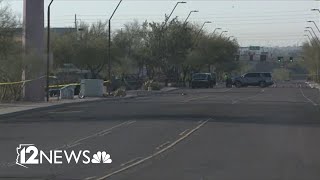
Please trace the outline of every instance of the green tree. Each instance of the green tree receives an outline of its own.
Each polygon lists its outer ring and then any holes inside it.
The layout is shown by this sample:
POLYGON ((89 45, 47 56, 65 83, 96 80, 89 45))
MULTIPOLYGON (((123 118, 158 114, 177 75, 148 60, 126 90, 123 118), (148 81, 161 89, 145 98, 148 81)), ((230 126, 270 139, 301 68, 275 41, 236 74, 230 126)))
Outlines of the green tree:
MULTIPOLYGON (((9 6, 6 5, 0 0, 0 65, 1 63, 0 70, 0 82, 13 82, 21 80, 22 64, 22 57, 21 36, 19 36, 17 29, 20 25, 16 17, 12 12, 9 6)), ((0 85, 0 100, 16 100, 20 98, 22 88, 20 83, 15 85, 0 85)))
POLYGON ((311 78, 315 81, 320 82, 320 76, 319 78, 320 70, 320 46, 316 40, 313 40, 309 43, 304 43, 302 47, 303 49, 304 63, 306 67, 311 75, 311 78))

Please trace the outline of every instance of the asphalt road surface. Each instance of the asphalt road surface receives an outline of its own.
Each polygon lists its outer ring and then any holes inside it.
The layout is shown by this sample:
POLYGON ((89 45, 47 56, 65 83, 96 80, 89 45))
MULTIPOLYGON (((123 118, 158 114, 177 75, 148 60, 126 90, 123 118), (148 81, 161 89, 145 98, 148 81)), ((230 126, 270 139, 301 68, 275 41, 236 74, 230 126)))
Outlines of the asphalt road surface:
POLYGON ((188 89, 178 90, 163 94, 123 100, 97 102, 59 107, 45 110, 33 111, 12 117, 0 118, 0 179, 87 179, 144 180, 273 180, 320 180, 320 95, 318 90, 307 88, 304 84, 288 83, 280 85, 276 88, 238 88, 188 89), (29 165, 25 168, 15 164, 17 156, 16 149, 21 144, 34 144, 38 149, 48 154, 52 150, 78 151, 90 150, 90 158, 98 151, 105 151, 111 155, 112 164, 86 164, 73 162, 69 164, 62 158, 63 164, 52 164, 46 163, 35 165, 29 165))

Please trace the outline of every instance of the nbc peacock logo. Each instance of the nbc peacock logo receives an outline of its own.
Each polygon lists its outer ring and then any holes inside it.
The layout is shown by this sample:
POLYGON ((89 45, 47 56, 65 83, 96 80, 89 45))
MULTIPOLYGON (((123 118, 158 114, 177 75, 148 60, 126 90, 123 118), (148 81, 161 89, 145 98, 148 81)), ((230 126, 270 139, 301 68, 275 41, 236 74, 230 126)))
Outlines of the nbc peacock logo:
POLYGON ((93 155, 93 157, 91 161, 93 164, 97 164, 101 163, 108 164, 112 163, 112 160, 110 154, 108 154, 104 151, 100 152, 102 151, 98 151, 97 153, 93 155))

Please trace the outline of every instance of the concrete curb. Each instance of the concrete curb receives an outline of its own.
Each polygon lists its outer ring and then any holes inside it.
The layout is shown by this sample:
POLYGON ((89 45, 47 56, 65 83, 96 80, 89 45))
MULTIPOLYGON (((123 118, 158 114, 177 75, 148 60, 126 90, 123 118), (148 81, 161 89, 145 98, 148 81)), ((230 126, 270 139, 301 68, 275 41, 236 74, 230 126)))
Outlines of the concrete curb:
POLYGON ((16 111, 17 112, 12 112, 1 114, 0 115, 0 122, 2 121, 6 121, 5 118, 10 118, 27 113, 32 113, 32 112, 48 110, 53 109, 60 107, 64 107, 70 105, 79 104, 92 103, 106 101, 116 101, 124 99, 133 99, 139 97, 145 96, 158 94, 162 94, 167 92, 171 92, 179 89, 177 88, 173 88, 167 91, 150 91, 152 92, 144 91, 148 93, 144 94, 141 94, 137 93, 136 95, 132 95, 123 97, 120 97, 104 98, 88 100, 80 101, 73 101, 62 103, 59 104, 59 103, 41 107, 36 107, 28 109, 16 111))
POLYGON ((0 122, 6 120, 3 118, 9 118, 13 117, 27 113, 32 113, 32 112, 48 110, 53 109, 60 107, 65 107, 70 105, 79 104, 93 103, 105 101, 117 101, 123 99, 132 99, 138 97, 136 96, 129 96, 129 97, 111 98, 107 98, 95 99, 91 100, 77 101, 61 103, 59 105, 59 103, 41 107, 37 107, 23 110, 1 114, 0 115, 0 122))
POLYGON ((311 88, 318 89, 320 92, 320 84, 313 82, 306 82, 307 85, 311 88))

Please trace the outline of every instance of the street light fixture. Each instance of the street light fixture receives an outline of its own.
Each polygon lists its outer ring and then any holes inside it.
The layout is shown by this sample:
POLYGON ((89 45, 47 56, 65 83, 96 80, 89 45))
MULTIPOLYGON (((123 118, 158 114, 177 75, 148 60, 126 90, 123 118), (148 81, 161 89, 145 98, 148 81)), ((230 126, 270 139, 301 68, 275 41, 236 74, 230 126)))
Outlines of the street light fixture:
POLYGON ((197 40, 202 30, 205 25, 206 24, 213 23, 210 21, 205 21, 197 34, 196 39, 197 40))
MULTIPOLYGON (((316 72, 317 70, 317 75, 316 80, 319 81, 319 64, 318 63, 319 63, 317 60, 317 69, 316 72)), ((318 11, 318 13, 320 13, 320 9, 319 9, 313 8, 315 9, 311 9, 311 11, 318 11)), ((318 30, 319 31, 318 27, 316 26, 318 30)), ((318 40, 319 43, 318 46, 320 43, 318 40)), ((315 22, 314 24, 316 25, 315 22)), ((310 30, 309 32, 311 33, 310 30)), ((318 37, 317 38, 319 41, 318 37)))
POLYGON ((183 1, 179 1, 179 3, 178 1, 169 15, 165 20, 164 25, 163 23, 162 28, 164 28, 164 27, 167 23, 174 11, 178 5, 179 4, 184 4, 188 2, 183 1))
POLYGON ((320 41, 312 27, 304 27, 307 29, 311 29, 318 42, 320 43, 320 41))
POLYGON ((187 21, 192 13, 199 12, 198 10, 193 10, 191 11, 190 11, 187 17, 184 22, 185 25, 187 22, 187 21))
POLYGON ((223 33, 227 33, 229 31, 222 31, 220 35, 220 37, 221 37, 223 33))
POLYGON ((109 17, 108 26, 108 52, 109 50, 108 57, 108 74, 109 82, 108 93, 110 96, 111 90, 111 20, 114 15, 116 11, 120 5, 122 1, 123 0, 120 0, 118 4, 114 10, 110 18, 109 17))
MULTIPOLYGON (((315 38, 311 31, 307 29, 303 31, 305 32, 309 32, 309 33, 314 41, 315 39, 315 38)), ((317 42, 316 42, 317 44, 319 43, 317 42)))
POLYGON ((49 74, 50 68, 50 20, 51 6, 54 0, 51 0, 51 1, 48 6, 47 13, 47 54, 46 75, 46 99, 48 103, 49 101, 49 78, 50 72, 49 74))
POLYGON ((303 35, 306 36, 309 40, 311 43, 312 41, 309 35, 305 34, 303 35))
POLYGON ((212 34, 215 34, 216 30, 221 30, 223 28, 215 28, 212 34))
POLYGON ((319 28, 315 22, 316 21, 306 21, 308 22, 312 22, 314 24, 320 34, 320 29, 319 28))

